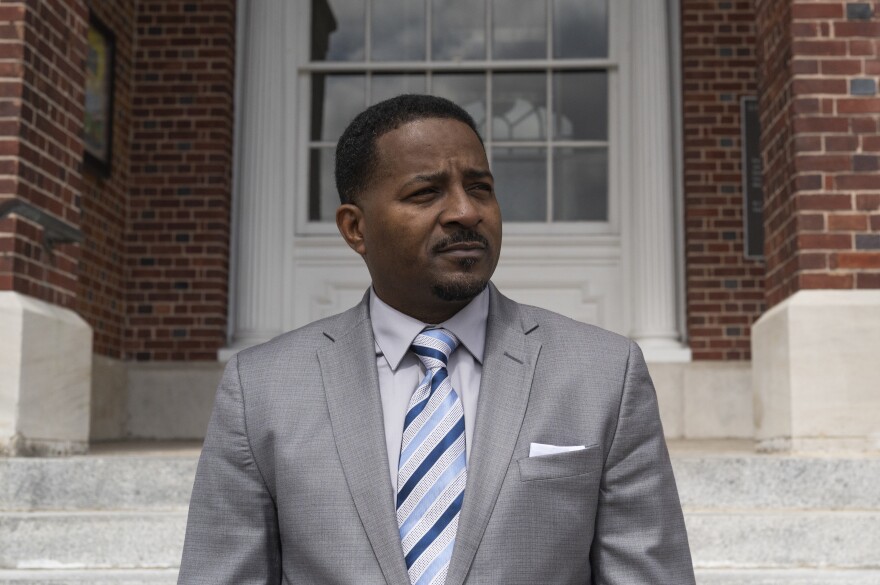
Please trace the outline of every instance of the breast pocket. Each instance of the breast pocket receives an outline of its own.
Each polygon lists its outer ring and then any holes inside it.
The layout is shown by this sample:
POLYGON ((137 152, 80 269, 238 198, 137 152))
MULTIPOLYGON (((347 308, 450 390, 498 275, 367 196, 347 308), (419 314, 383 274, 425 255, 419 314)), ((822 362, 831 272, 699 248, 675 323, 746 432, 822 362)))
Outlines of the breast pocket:
POLYGON ((542 456, 521 458, 517 462, 519 467, 520 481, 529 481, 546 480, 578 476, 596 474, 600 472, 602 465, 601 452, 598 445, 593 445, 581 450, 542 456))

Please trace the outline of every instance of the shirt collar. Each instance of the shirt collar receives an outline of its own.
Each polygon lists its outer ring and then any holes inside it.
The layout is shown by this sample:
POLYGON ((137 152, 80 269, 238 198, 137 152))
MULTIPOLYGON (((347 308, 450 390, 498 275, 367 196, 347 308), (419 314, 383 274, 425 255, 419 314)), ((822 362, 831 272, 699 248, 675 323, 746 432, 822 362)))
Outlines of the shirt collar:
MULTIPOLYGON (((428 324, 398 311, 381 300, 371 287, 370 292, 370 316, 377 349, 377 355, 383 354, 391 369, 396 370, 415 338, 428 324)), ((489 291, 487 287, 468 304, 449 319, 437 325, 452 332, 479 363, 483 362, 489 304, 489 291)))

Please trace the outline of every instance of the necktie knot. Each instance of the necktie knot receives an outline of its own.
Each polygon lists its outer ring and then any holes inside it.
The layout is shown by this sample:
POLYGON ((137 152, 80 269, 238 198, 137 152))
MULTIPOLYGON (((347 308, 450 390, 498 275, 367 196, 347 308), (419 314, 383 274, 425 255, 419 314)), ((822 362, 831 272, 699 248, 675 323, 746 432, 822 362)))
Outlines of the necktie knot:
POLYGON ((450 356, 460 343, 453 333, 445 329, 438 328, 436 329, 427 329, 418 334, 411 345, 412 350, 422 362, 428 371, 446 367, 450 356))

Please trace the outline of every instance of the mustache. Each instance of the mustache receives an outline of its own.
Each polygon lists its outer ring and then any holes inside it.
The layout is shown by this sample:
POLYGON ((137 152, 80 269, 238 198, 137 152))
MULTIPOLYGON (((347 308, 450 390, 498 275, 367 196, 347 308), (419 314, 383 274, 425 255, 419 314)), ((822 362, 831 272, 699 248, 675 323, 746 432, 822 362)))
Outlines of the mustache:
POLYGON ((451 245, 460 243, 471 242, 477 242, 489 249, 489 242, 484 236, 472 230, 462 230, 445 237, 435 244, 432 248, 432 252, 436 253, 451 245))

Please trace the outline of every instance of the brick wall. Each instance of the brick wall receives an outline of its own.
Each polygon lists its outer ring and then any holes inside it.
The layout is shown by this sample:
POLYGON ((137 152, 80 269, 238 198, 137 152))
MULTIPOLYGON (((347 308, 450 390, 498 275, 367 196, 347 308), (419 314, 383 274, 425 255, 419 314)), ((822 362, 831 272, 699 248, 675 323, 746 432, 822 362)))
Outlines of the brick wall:
POLYGON ((235 0, 188 2, 176 0, 137 0, 136 45, 133 67, 129 231, 126 246, 128 273, 126 301, 129 314, 125 345, 125 357, 140 360, 214 360, 226 337, 233 111, 235 0))
POLYGON ((743 255, 744 235, 742 214, 740 97, 756 95, 755 18, 752 1, 712 1, 681 0, 682 38, 685 222, 688 333, 694 360, 741 360, 750 358, 750 326, 763 310, 763 262, 745 259, 743 255))
POLYGON ((94 335, 93 348, 95 353, 116 358, 121 358, 126 321, 125 288, 126 277, 125 234, 127 224, 129 179, 131 91, 135 0, 117 0, 113 2, 91 0, 89 4, 92 11, 115 35, 113 142, 112 148, 113 160, 110 177, 103 177, 87 170, 83 175, 82 216, 82 229, 85 239, 82 246, 79 268, 78 312, 92 325, 94 335))
POLYGON ((765 121, 764 154, 767 164, 767 181, 772 184, 766 206, 768 263, 767 302, 772 306, 801 289, 880 288, 880 108, 877 87, 880 70, 880 3, 872 2, 758 0, 758 22, 764 58, 761 63, 762 109, 765 121), (783 64, 781 46, 789 66, 783 64))
MULTIPOLYGON (((76 227, 80 225, 79 198, 81 188, 82 130, 87 13, 84 1, 35 0, 26 2, 3 2, 0 6, 0 200, 17 197, 76 227)), ((8 217, 0 220, 0 290, 12 290, 70 308, 76 308, 78 245, 57 246, 53 255, 42 248, 42 229, 27 220, 8 217)))

